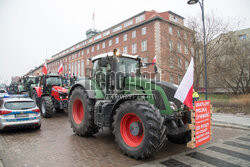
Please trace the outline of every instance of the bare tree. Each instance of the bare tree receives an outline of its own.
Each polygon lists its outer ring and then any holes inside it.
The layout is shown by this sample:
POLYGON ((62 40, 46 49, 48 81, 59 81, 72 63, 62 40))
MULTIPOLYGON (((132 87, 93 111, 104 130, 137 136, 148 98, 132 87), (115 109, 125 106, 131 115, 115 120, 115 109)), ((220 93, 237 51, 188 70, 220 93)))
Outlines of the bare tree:
POLYGON ((224 46, 217 51, 218 57, 214 62, 211 69, 214 73, 211 78, 212 81, 216 83, 216 85, 220 87, 229 92, 233 92, 235 94, 245 94, 250 93, 250 41, 243 40, 239 40, 239 39, 238 35, 231 34, 227 34, 223 37, 228 40, 224 42, 224 46))
MULTIPOLYGON (((225 39, 223 38, 218 35, 223 34, 224 34, 233 30, 237 28, 238 26, 238 22, 237 24, 227 21, 225 21, 218 17, 212 11, 210 14, 206 15, 205 19, 206 33, 205 39, 206 41, 207 55, 206 53, 207 61, 207 66, 209 67, 218 56, 217 50, 222 47, 223 47, 224 43, 221 41, 225 39), (216 39, 217 42, 214 42, 215 37, 216 39)), ((194 31, 192 38, 193 51, 189 50, 191 52, 194 59, 194 87, 197 88, 202 87, 202 84, 204 76, 204 65, 203 38, 204 40, 203 33, 203 29, 201 19, 200 19, 196 17, 194 18, 189 18, 187 21, 187 26, 194 31)), ((212 71, 208 70, 208 76, 211 75, 212 71)))

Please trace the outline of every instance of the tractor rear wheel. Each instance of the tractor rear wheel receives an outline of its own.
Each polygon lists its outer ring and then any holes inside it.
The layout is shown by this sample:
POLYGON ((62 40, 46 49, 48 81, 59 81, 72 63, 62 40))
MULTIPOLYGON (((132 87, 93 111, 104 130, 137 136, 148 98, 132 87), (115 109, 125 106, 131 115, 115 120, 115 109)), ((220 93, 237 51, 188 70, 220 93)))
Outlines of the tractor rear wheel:
POLYGON ((52 100, 49 96, 43 96, 41 100, 41 114, 44 118, 48 118, 52 117, 52 116, 54 113, 54 106, 52 100))
POLYGON ((161 116, 159 110, 156 109, 151 105, 147 102, 141 101, 136 101, 127 101, 121 104, 117 110, 114 116, 113 129, 114 127, 113 134, 115 135, 115 139, 122 151, 127 155, 136 159, 143 159, 147 158, 151 156, 165 143, 166 139, 166 128, 164 124, 163 125, 164 120, 161 116))
POLYGON ((78 87, 74 89, 70 98, 69 105, 68 114, 71 125, 71 126, 76 134, 80 136, 90 136, 98 132, 99 130, 99 128, 95 125, 94 120, 94 101, 88 98, 87 94, 83 88, 79 87, 78 87))

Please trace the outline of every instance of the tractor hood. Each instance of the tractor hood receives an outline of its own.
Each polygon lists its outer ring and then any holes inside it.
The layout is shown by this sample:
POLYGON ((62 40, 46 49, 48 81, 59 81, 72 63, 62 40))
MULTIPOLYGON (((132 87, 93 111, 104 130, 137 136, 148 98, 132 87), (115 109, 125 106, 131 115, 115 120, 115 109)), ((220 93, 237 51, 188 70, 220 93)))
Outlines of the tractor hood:
POLYGON ((51 88, 58 92, 63 93, 68 93, 68 90, 66 88, 59 86, 54 86, 51 88))
MULTIPOLYGON (((155 84, 156 84, 156 85, 161 87, 164 91, 166 93, 168 100, 173 102, 179 107, 181 107, 182 104, 178 99, 174 98, 174 95, 178 87, 174 85, 164 81, 158 81, 156 82, 151 82, 155 84)), ((156 100, 157 98, 157 93, 156 95, 156 100)))

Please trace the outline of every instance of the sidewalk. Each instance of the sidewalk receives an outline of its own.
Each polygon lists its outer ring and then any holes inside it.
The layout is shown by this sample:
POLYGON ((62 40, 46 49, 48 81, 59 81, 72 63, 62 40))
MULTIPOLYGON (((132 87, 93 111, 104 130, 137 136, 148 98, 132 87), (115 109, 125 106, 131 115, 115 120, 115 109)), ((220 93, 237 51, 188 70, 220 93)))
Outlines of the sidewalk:
POLYGON ((213 113, 212 116, 212 125, 219 126, 229 127, 233 128, 248 129, 250 130, 250 117, 249 115, 245 115, 229 114, 217 113, 213 113))

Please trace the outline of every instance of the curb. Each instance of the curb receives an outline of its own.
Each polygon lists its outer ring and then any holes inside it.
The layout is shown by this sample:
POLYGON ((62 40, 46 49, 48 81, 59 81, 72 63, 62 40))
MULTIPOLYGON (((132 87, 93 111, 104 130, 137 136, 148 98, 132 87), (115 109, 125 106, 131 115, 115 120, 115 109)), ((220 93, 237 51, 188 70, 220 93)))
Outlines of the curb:
POLYGON ((235 124, 231 124, 220 122, 214 122, 210 125, 221 127, 231 128, 238 129, 246 130, 250 130, 250 127, 248 126, 235 124))

